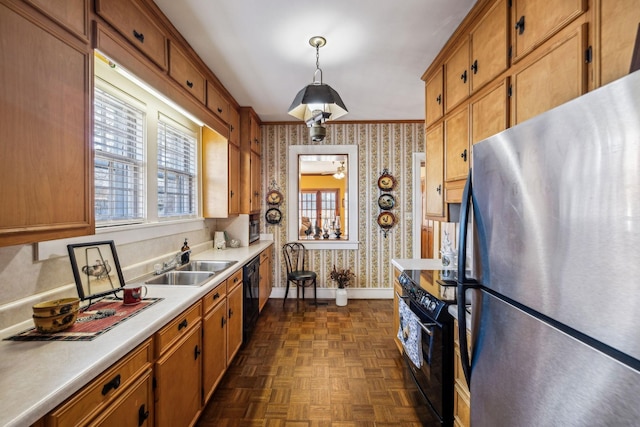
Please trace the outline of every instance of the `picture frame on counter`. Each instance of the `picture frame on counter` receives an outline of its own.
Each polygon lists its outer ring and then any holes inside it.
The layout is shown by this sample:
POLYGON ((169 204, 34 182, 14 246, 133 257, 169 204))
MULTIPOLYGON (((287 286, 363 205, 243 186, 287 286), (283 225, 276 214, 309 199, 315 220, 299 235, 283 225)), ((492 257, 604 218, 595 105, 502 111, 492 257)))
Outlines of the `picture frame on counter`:
POLYGON ((113 294, 120 290, 125 284, 115 246, 114 241, 100 241, 67 245, 69 256, 79 299, 84 300, 93 300, 113 294))

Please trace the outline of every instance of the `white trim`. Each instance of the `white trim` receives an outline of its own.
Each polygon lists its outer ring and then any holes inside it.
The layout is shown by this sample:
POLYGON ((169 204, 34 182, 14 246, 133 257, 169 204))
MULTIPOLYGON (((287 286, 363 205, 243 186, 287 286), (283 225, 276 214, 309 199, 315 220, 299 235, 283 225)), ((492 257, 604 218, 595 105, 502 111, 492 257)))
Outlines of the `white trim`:
POLYGON ((421 162, 426 162, 426 153, 413 153, 413 258, 421 258, 421 231, 423 219, 422 195, 421 186, 421 162))
MULTIPOLYGON (((386 299, 393 300, 394 288, 347 288, 348 298, 353 299, 386 299)), ((336 288, 317 288, 317 298, 325 300, 328 299, 335 299, 335 294, 336 288)), ((284 299, 285 287, 278 287, 271 290, 270 298, 280 299, 284 299)), ((295 286, 291 285, 287 299, 296 299, 296 291, 295 286)), ((305 300, 313 299, 313 289, 307 288, 305 291, 305 300)))
POLYGON ((358 217, 359 213, 358 204, 358 145, 290 145, 288 153, 288 191, 291 196, 288 205, 288 220, 287 235, 288 241, 298 241, 304 244, 309 249, 359 249, 358 232, 358 217), (348 158, 348 190, 349 194, 348 207, 349 216, 348 223, 349 238, 341 241, 305 240, 299 240, 298 202, 299 186, 299 168, 298 157, 303 154, 346 154, 348 158))
POLYGON ((57 257, 68 256, 67 248, 67 244, 92 242, 98 240, 113 240, 117 246, 176 234, 189 232, 207 228, 203 218, 193 219, 142 224, 128 225, 96 229, 95 235, 92 235, 68 239, 55 240, 36 243, 35 248, 35 260, 40 261, 57 257))

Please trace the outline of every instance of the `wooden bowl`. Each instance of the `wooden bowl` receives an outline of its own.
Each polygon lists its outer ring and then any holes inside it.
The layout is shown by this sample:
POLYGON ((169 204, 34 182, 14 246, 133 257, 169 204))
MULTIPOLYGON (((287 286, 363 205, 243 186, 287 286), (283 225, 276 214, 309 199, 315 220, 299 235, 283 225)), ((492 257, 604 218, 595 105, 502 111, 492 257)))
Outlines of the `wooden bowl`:
POLYGON ((34 323, 37 330, 42 333, 52 333, 64 330, 72 326, 76 321, 78 314, 78 307, 75 310, 54 316, 44 317, 33 316, 34 323))
POLYGON ((61 315, 73 312, 74 311, 78 311, 80 300, 79 298, 65 298, 61 299, 49 301, 36 304, 32 307, 34 317, 48 317, 61 315))

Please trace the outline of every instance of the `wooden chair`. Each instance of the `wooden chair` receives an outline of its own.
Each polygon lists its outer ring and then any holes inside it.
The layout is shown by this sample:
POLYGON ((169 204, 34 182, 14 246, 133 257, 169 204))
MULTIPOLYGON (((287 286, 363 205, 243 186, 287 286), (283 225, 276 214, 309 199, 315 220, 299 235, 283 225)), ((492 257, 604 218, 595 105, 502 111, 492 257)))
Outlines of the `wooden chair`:
POLYGON ((283 257, 285 261, 287 270, 287 280, 283 306, 285 305, 289 289, 290 282, 297 286, 296 297, 299 298, 299 288, 302 288, 302 296, 303 302, 305 288, 313 285, 314 293, 314 304, 317 305, 317 276, 315 272, 307 270, 306 249, 302 243, 285 243, 282 248, 283 257))

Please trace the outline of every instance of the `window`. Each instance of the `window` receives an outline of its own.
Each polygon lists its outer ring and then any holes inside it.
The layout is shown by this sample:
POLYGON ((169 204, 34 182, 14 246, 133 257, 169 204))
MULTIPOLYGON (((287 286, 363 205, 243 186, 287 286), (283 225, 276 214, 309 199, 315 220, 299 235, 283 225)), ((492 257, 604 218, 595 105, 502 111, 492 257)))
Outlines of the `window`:
POLYGON ((95 158, 94 162, 95 208, 96 221, 141 222, 144 216, 144 195, 143 191, 144 175, 144 131, 145 113, 133 105, 121 100, 99 88, 95 88, 94 111, 94 144, 95 158))
POLYGON ((197 141, 194 135, 187 129, 172 125, 162 118, 158 123, 158 171, 157 175, 158 195, 158 216, 163 217, 177 217, 195 214, 196 200, 196 147, 197 141))

